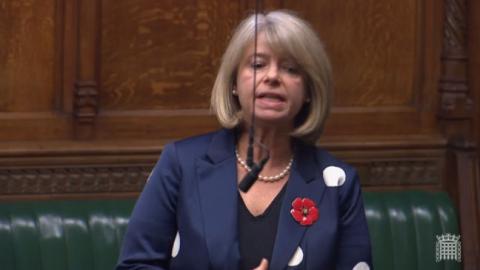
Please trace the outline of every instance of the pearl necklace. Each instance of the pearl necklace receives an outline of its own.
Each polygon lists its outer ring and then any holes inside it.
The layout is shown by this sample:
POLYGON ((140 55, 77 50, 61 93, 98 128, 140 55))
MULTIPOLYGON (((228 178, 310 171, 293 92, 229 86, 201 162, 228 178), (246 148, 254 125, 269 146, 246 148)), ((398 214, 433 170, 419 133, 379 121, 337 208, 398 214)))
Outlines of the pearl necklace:
MULTIPOLYGON (((265 182, 271 183, 276 182, 280 180, 286 176, 289 172, 291 168, 293 161, 293 157, 291 157, 289 162, 283 171, 276 175, 270 176, 264 176, 260 175, 258 176, 258 180, 265 182)), ((235 150, 236 158, 239 164, 250 173, 251 169, 246 163, 240 156, 237 150, 235 150)))

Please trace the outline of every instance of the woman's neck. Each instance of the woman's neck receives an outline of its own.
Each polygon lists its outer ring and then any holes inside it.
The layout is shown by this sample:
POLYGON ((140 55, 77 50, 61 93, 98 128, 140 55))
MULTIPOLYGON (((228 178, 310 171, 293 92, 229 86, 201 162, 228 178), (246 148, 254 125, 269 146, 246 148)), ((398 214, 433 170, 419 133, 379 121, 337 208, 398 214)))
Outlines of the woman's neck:
MULTIPOLYGON (((266 153, 264 149, 257 144, 260 143, 264 145, 269 152, 270 158, 267 164, 267 167, 281 166, 288 162, 292 156, 292 148, 291 143, 290 130, 256 127, 255 132, 254 157, 255 163, 265 157, 266 153)), ((237 146, 237 150, 242 158, 246 158, 249 136, 248 128, 243 128, 240 132, 237 146)))

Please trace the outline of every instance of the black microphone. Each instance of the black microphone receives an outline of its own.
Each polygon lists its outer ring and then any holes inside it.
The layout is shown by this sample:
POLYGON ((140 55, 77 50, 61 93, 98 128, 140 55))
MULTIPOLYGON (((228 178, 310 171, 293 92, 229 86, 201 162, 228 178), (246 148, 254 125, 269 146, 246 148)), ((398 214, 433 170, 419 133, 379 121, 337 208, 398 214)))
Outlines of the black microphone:
POLYGON ((265 165, 269 159, 268 155, 258 163, 254 163, 252 167, 250 167, 251 169, 247 174, 242 180, 239 185, 240 190, 244 192, 248 192, 248 191, 257 179, 260 173, 265 165))
MULTIPOLYGON (((246 163, 248 167, 252 168, 254 164, 253 158, 254 152, 253 146, 254 142, 254 128, 253 124, 255 123, 252 123, 252 124, 249 131, 249 139, 247 151, 246 163)), ((252 119, 252 122, 254 122, 254 119, 252 119)))
MULTIPOLYGON (((248 192, 248 191, 257 179, 260 173, 265 165, 269 159, 269 154, 268 150, 265 158, 261 160, 258 164, 254 162, 254 149, 253 149, 255 133, 255 111, 256 89, 256 70, 254 70, 253 77, 253 81, 252 110, 250 127, 249 132, 249 138, 247 152, 246 162, 247 166, 251 169, 242 180, 239 185, 239 189, 244 192, 248 192)), ((254 41, 254 57, 256 60, 257 54, 257 37, 258 39, 257 30, 258 32, 257 25, 259 6, 259 0, 256 0, 255 4, 254 41)))

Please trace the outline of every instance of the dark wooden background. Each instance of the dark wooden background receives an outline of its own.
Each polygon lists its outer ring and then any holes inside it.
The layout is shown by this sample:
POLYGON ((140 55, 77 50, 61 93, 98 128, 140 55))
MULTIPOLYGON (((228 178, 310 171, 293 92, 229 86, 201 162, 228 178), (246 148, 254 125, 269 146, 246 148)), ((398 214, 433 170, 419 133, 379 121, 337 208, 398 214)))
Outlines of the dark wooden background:
MULTIPOLYGON (((9 200, 137 196, 165 142, 215 129, 219 126, 209 111, 209 95, 222 53, 233 27, 254 8, 254 0, 227 1, 219 0, 176 1, 158 0, 0 0, 0 200, 9 200)), ((333 64, 335 81, 334 108, 320 144, 357 167, 365 190, 419 189, 447 191, 456 204, 461 221, 464 269, 480 269, 480 175, 479 171, 480 113, 480 2, 475 0, 356 0, 342 1, 320 0, 263 0, 264 9, 290 8, 309 21, 322 37, 333 64)))

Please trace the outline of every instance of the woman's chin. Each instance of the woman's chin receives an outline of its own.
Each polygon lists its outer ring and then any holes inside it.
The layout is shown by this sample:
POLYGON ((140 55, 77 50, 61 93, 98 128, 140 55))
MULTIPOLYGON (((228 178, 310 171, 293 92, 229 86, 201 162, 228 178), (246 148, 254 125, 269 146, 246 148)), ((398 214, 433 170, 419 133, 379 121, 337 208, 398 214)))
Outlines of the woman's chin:
POLYGON ((256 114, 255 122, 257 126, 258 125, 272 127, 282 127, 291 126, 293 120, 288 117, 284 115, 270 115, 272 114, 266 115, 260 115, 256 114))

